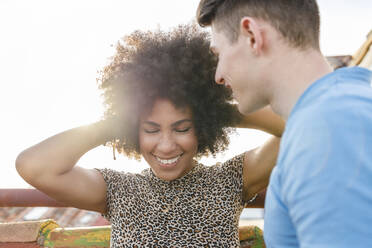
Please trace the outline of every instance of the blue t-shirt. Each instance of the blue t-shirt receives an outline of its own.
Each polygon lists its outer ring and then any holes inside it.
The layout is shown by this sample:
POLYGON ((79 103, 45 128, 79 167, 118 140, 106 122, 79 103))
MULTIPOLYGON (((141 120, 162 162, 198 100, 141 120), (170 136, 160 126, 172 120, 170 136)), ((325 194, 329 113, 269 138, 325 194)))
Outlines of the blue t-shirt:
POLYGON ((307 248, 313 248, 372 247, 372 93, 371 82, 372 74, 369 70, 357 67, 340 69, 325 76, 311 85, 302 95, 291 112, 282 139, 277 166, 272 171, 265 204, 265 225, 264 236, 267 247, 284 248, 296 247, 307 248))

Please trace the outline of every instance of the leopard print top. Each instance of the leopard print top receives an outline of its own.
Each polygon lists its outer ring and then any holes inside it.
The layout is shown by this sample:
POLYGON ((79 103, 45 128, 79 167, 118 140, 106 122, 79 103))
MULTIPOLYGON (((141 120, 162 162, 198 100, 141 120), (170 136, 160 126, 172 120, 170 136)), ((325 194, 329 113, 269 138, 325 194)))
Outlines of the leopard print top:
POLYGON ((164 181, 156 177, 149 168, 138 174, 120 172, 109 169, 98 169, 102 174, 107 185, 107 212, 104 216, 111 222, 111 247, 240 247, 238 233, 238 224, 240 215, 244 205, 242 197, 242 171, 244 155, 242 154, 224 163, 219 163, 213 166, 205 166, 199 163, 187 174, 181 178, 171 181, 164 181))

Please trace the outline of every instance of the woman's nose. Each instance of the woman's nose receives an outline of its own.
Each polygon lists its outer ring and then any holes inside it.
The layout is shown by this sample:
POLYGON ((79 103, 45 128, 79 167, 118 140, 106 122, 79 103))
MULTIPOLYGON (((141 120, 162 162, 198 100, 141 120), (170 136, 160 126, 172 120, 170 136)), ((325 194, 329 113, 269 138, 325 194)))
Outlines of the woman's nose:
POLYGON ((176 143, 172 135, 166 134, 168 135, 162 135, 157 145, 157 150, 163 154, 167 154, 172 152, 174 151, 176 147, 176 143))

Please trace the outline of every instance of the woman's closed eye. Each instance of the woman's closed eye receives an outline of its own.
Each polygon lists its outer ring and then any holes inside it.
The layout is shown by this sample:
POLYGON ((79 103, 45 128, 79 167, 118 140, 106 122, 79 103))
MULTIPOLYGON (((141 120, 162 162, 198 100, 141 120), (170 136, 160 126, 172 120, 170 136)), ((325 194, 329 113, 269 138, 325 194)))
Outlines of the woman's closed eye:
POLYGON ((176 128, 175 131, 178 132, 183 133, 188 132, 191 128, 192 127, 188 127, 184 128, 176 128))
POLYGON ((159 132, 159 129, 144 129, 144 132, 147 133, 152 134, 150 133, 155 133, 159 132))

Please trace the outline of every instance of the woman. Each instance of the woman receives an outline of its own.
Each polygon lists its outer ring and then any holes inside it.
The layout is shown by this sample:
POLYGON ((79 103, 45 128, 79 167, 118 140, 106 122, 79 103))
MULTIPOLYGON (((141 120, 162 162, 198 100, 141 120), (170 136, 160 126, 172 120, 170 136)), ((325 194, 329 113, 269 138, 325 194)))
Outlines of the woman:
POLYGON ((245 204, 267 185, 270 172, 275 164, 279 143, 279 137, 273 137, 261 147, 237 156, 223 163, 208 167, 198 163, 196 159, 204 155, 214 155, 225 150, 228 144, 228 136, 234 126, 256 127, 280 136, 284 125, 281 119, 267 109, 242 118, 232 103, 231 91, 213 82, 216 61, 208 51, 209 45, 207 35, 193 26, 181 26, 170 32, 135 32, 124 39, 124 43, 118 45, 116 54, 109 65, 102 72, 98 83, 105 99, 106 110, 104 120, 90 125, 72 129, 53 136, 22 152, 17 158, 16 167, 20 175, 29 183, 57 200, 79 208, 102 212, 112 224, 111 247, 143 247, 153 246, 176 247, 198 247, 202 246, 221 247, 239 247, 238 230, 239 216, 245 204), (105 169, 85 169, 75 165, 82 155, 100 144, 107 144, 120 153, 136 158, 143 157, 151 168, 137 174, 126 173, 105 169))

